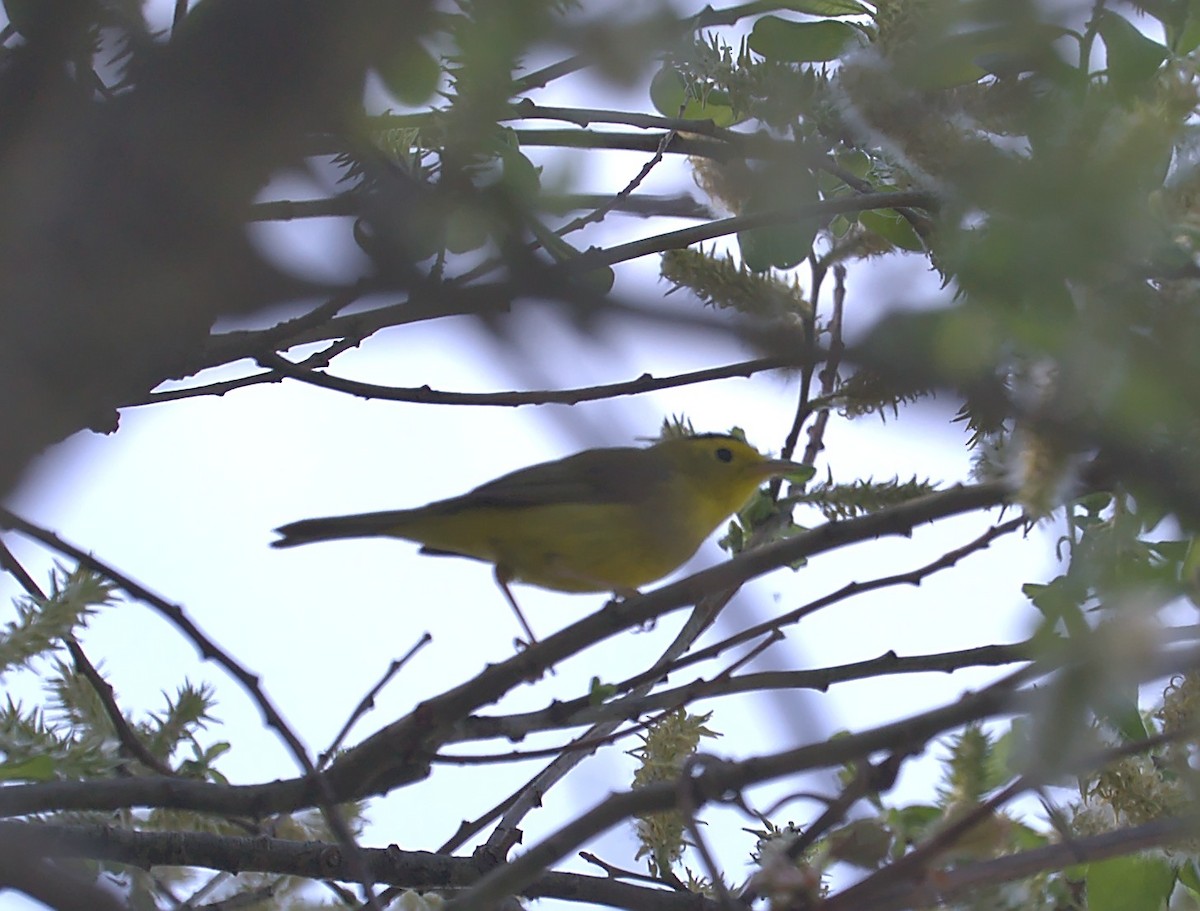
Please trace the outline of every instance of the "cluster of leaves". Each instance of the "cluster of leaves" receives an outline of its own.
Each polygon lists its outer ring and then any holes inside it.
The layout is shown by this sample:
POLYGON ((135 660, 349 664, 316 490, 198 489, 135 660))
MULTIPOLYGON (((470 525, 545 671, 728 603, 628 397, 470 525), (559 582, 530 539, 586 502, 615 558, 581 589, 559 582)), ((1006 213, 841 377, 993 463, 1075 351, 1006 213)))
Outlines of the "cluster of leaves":
POLYGON ((937 488, 930 480, 919 480, 915 477, 907 481, 896 479, 885 481, 862 479, 846 484, 835 483, 831 478, 788 497, 788 503, 810 505, 816 507, 824 518, 830 521, 876 512, 917 498, 933 492, 937 488))
POLYGON ((107 580, 80 569, 69 572, 60 567, 51 575, 49 596, 28 596, 14 601, 16 619, 8 623, 0 634, 0 673, 27 666, 34 657, 42 655, 86 623, 87 618, 103 607, 113 603, 116 588, 107 580))
POLYGON ((98 682, 61 657, 66 642, 82 631, 88 618, 115 601, 114 584, 87 569, 57 569, 51 574, 49 596, 26 596, 13 601, 17 617, 0 635, 0 656, 6 675, 28 670, 40 680, 45 693, 44 706, 28 707, 10 697, 0 716, 1 779, 9 781, 74 780, 149 772, 123 745, 115 725, 121 724, 143 744, 148 754, 165 765, 176 760, 175 775, 224 782, 214 762, 229 749, 229 743, 217 742, 203 747, 198 737, 212 720, 213 692, 209 685, 180 684, 174 696, 166 696, 163 708, 139 719, 123 716, 115 720, 97 688, 98 682))
MULTIPOLYGON (((62 656, 68 641, 77 649, 88 619, 117 600, 112 582, 82 567, 69 570, 59 567, 52 573, 47 596, 26 596, 13 601, 17 618, 0 633, 0 663, 8 680, 21 673, 37 678, 44 695, 31 705, 10 695, 0 712, 0 781, 12 784, 63 781, 96 781, 165 772, 183 779, 228 783, 217 762, 232 748, 229 742, 204 736, 214 721, 214 691, 209 684, 180 683, 173 695, 164 694, 162 707, 135 717, 102 698, 100 688, 109 685, 62 656), (136 739, 145 753, 130 751, 128 738, 136 739), (150 756, 157 765, 148 767, 143 756, 150 756)), ((253 830, 295 840, 328 840, 332 837, 322 814, 313 809, 256 821, 158 808, 144 812, 124 811, 120 813, 65 811, 37 814, 41 822, 112 824, 140 831, 188 831, 241 836, 253 830)), ((184 868, 156 869, 153 874, 116 864, 109 871, 125 883, 131 899, 153 905, 169 895, 172 884, 194 883, 194 873, 184 868)), ((217 895, 234 887, 239 894, 267 888, 277 898, 297 892, 306 883, 303 879, 273 876, 227 883, 228 876, 219 876, 203 889, 204 894, 217 895)), ((362 807, 350 805, 343 810, 357 828, 362 825, 362 807)))
MULTIPOLYGON (((871 812, 829 831, 796 858, 786 851, 802 832, 790 822, 782 827, 764 819, 765 829, 751 831, 759 839, 752 859, 762 868, 765 888, 785 882, 813 897, 820 892, 813 884, 824 880, 842 865, 872 871, 938 839, 941 832, 974 812, 979 821, 939 850, 935 863, 944 869, 1041 847, 1057 841, 1112 831, 1118 826, 1190 813, 1195 800, 1196 773, 1186 762, 1193 740, 1166 746, 1076 779, 1074 800, 1067 788, 1052 789, 1062 802, 1049 810, 1054 831, 1040 831, 1006 812, 977 812, 988 796, 1017 775, 1029 732, 1026 726, 1018 723, 998 737, 973 724, 949 742, 942 764, 943 776, 936 803, 889 806, 877 795, 870 795, 871 812), (777 867, 781 856, 801 875, 789 880, 777 867)), ((966 909, 1070 911, 1119 909, 1157 911, 1175 891, 1179 900, 1200 901, 1199 855, 1194 844, 1168 852, 1158 851, 1084 863, 1031 876, 1017 883, 979 889, 968 902, 954 905, 966 909)), ((1162 719, 1155 731, 1169 733, 1176 724, 1195 731, 1197 679, 1189 675, 1170 684, 1157 711, 1146 715, 1147 722, 1162 719)), ((1097 740, 1107 737, 1102 721, 1090 730, 1097 740)), ((857 770, 849 766, 840 775, 845 783, 853 779, 857 770)))
POLYGON ((1027 584, 1022 589, 1043 616, 1045 630, 1072 636, 1093 634, 1094 628, 1085 615, 1094 611, 1110 622, 1136 621, 1139 614, 1147 615, 1159 606, 1184 596, 1194 601, 1194 591, 1185 570, 1193 549, 1193 536, 1152 540, 1145 536, 1159 527, 1165 517, 1161 508, 1134 499, 1128 494, 1103 492, 1081 497, 1069 506, 1067 533, 1060 538, 1059 546, 1068 563, 1065 572, 1044 584, 1027 584))
POLYGON ((672 291, 688 287, 702 302, 719 309, 730 308, 745 314, 777 320, 790 315, 811 314, 811 306, 804 300, 799 285, 794 281, 790 284, 770 275, 763 275, 746 268, 744 263, 735 262, 731 256, 719 257, 698 250, 682 249, 665 252, 661 257, 660 270, 662 278, 673 285, 672 291))

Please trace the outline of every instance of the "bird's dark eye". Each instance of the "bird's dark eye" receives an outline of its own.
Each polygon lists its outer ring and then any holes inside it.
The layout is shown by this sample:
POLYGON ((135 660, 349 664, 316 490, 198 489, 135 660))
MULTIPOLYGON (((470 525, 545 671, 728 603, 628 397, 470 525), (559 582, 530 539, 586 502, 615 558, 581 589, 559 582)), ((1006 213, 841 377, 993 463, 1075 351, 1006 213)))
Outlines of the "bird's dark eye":
POLYGON ((715 450, 715 455, 718 460, 727 463, 731 462, 733 458, 732 450, 722 447, 715 450))

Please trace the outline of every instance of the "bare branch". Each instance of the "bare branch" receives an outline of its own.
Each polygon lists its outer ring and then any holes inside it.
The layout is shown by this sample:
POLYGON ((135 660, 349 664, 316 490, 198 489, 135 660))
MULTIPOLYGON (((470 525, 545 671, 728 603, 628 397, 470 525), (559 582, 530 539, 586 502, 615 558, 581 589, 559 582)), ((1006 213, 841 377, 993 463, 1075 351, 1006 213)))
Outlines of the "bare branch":
POLYGON ((276 376, 280 375, 313 385, 365 398, 419 403, 423 404, 516 407, 527 405, 573 404, 639 394, 735 377, 749 377, 759 372, 798 366, 801 358, 785 357, 759 358, 730 365, 661 378, 644 374, 636 380, 567 390, 509 391, 481 393, 469 393, 434 390, 427 386, 405 388, 388 386, 345 379, 322 372, 304 369, 275 354, 264 354, 259 357, 260 363, 276 376))
MULTIPOLYGON (((296 841, 265 837, 245 837, 183 832, 140 832, 109 826, 41 824, 0 821, 0 835, 8 855, 10 841, 63 857, 82 857, 137 866, 191 866, 231 872, 259 872, 322 879, 353 879, 345 852, 337 844, 296 841)), ((613 878, 564 873, 547 873, 531 884, 525 894, 532 898, 551 898, 605 905, 637 911, 717 911, 715 904, 701 896, 619 882, 613 878)), ((477 881, 488 865, 475 858, 389 848, 362 848, 362 857, 375 881, 417 890, 458 889, 477 881)), ((124 906, 86 903, 60 906, 69 909, 113 909, 124 906)), ((89 890, 78 894, 90 899, 89 890)))

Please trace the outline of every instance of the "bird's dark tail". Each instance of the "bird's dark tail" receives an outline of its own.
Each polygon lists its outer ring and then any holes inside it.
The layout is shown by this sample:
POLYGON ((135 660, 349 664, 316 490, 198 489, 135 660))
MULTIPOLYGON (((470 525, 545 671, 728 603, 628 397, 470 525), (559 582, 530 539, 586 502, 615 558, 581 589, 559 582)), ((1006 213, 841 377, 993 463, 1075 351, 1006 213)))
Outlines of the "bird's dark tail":
POLYGON ((307 519, 282 526, 274 530, 282 537, 270 543, 273 548, 284 548, 322 541, 351 538, 384 536, 407 537, 404 533, 406 522, 413 512, 409 510, 393 511, 307 519))

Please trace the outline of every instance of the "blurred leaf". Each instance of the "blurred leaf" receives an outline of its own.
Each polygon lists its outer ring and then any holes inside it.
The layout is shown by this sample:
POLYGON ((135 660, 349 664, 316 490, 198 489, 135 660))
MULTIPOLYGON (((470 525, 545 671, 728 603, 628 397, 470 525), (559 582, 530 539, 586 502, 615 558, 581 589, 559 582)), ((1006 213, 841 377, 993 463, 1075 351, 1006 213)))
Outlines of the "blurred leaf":
POLYGON ((504 146, 498 151, 503 168, 502 182, 511 195, 519 200, 530 201, 540 193, 540 169, 517 148, 512 146, 504 146))
POLYGON ((57 764, 51 756, 37 756, 18 761, 0 763, 0 780, 49 781, 57 777, 57 764))
POLYGON ((728 100, 726 93, 695 84, 690 87, 682 75, 670 65, 664 65, 652 79, 650 90, 651 100, 657 110, 665 117, 692 120, 711 120, 716 126, 727 127, 739 120, 728 100))
POLYGON ((1068 634, 1072 635, 1089 630, 1080 608, 1089 595, 1087 589, 1074 579, 1063 575, 1046 584, 1028 583, 1022 586, 1022 591, 1045 617, 1051 629, 1057 622, 1062 621, 1068 634))
MULTIPOLYGON (((577 260, 581 252, 535 217, 529 217, 529 224, 536 238, 557 263, 566 264, 577 260)), ((577 274, 578 280, 597 293, 603 294, 611 290, 615 277, 613 269, 605 264, 577 274)))
POLYGON ((925 245, 910 223, 899 213, 892 209, 869 210, 859 213, 858 220, 863 227, 881 237, 898 248, 913 252, 924 252, 925 245))
POLYGON ((448 214, 445 224, 445 248, 453 253, 464 253, 477 249, 485 244, 489 237, 488 220, 484 211, 476 206, 463 204, 454 207, 448 214))
POLYGON ((768 60, 791 63, 832 61, 840 57, 847 44, 859 34, 854 27, 846 23, 829 20, 814 22, 794 22, 774 16, 765 16, 756 21, 749 39, 749 47, 768 60))
POLYGON ((1124 742, 1130 743, 1145 740, 1149 735, 1138 707, 1136 688, 1132 687, 1126 692, 1113 691, 1104 693, 1102 703, 1097 706, 1097 717, 1119 734, 1124 742))
POLYGON ((1086 865, 1087 903, 1088 911, 1161 911, 1174 885, 1176 874, 1170 863, 1160 856, 1135 855, 1114 858, 1086 865))
POLYGON ((27 37, 37 31, 43 20, 47 18, 46 12, 51 7, 36 0, 3 0, 3 7, 11 26, 17 33, 27 37))
POLYGON ((985 69, 977 62, 978 50, 973 43, 962 40, 942 40, 935 44, 923 46, 920 51, 906 54, 897 64, 897 71, 902 81, 920 91, 935 91, 974 83, 986 75, 985 69))
POLYGON ((814 477, 817 469, 813 466, 803 466, 787 473, 783 478, 793 484, 800 485, 804 485, 814 477))
POLYGON ((1185 886, 1194 895, 1200 895, 1200 869, 1198 869, 1196 860, 1195 859, 1185 860, 1177 870, 1179 882, 1185 886))
POLYGON ((1168 44, 1174 54, 1181 56, 1189 54, 1200 45, 1200 3, 1190 0, 1187 5, 1186 13, 1180 25, 1175 28, 1168 26, 1165 31, 1168 38, 1168 44))
POLYGON ((943 819, 943 808, 931 805, 915 804, 909 806, 889 809, 886 814, 888 825, 895 834, 896 844, 908 844, 922 839, 931 828, 943 819))
MULTIPOLYGON (((819 225, 816 219, 804 218, 788 223, 742 231, 737 235, 743 261, 752 271, 764 271, 770 268, 790 269, 806 258, 811 250, 819 225)), ((816 179, 808 169, 792 166, 778 166, 767 170, 758 176, 754 187, 741 214, 746 215, 812 205, 818 201, 816 179)))
POLYGON ((441 67, 437 60, 419 44, 407 44, 401 52, 395 53, 375 68, 388 91, 404 104, 415 107, 427 101, 438 88, 441 77, 441 67))
POLYGON ((1180 582, 1185 592, 1194 605, 1200 605, 1200 547, 1195 536, 1190 541, 1184 558, 1179 568, 1180 582))
POLYGON ((851 149, 838 152, 835 156, 836 163, 843 169, 860 178, 866 178, 870 172, 874 162, 870 155, 858 149, 851 149))
POLYGON ((836 16, 865 15, 869 13, 868 9, 855 0, 787 0, 783 2, 762 4, 763 8, 776 9, 785 9, 795 12, 816 16, 836 16))
POLYGON ((879 866, 888 855, 893 841, 893 834, 883 820, 875 818, 866 818, 853 821, 842 827, 831 832, 826 839, 829 855, 838 860, 865 869, 873 869, 879 866))
POLYGON ((1145 84, 1156 72, 1167 56, 1167 49, 1149 38, 1123 17, 1108 10, 1102 10, 1097 17, 1096 28, 1104 41, 1107 52, 1107 71, 1114 87, 1123 92, 1131 92, 1145 84))

